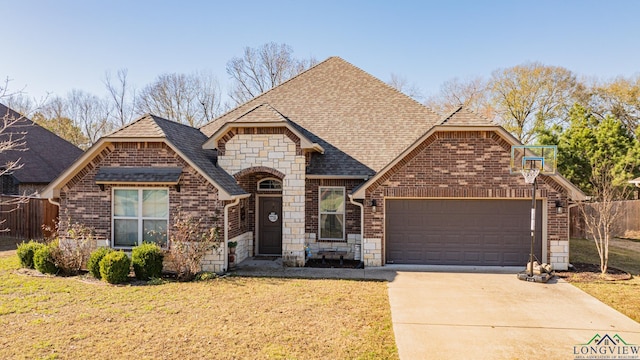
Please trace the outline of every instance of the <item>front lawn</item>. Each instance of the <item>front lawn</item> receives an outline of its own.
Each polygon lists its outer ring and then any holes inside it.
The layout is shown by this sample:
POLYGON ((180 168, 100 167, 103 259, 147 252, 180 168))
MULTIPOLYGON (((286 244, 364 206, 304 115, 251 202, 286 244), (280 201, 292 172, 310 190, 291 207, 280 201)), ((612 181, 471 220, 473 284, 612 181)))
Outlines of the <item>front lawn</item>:
POLYGON ((84 281, 80 278, 38 277, 18 273, 18 256, 0 255, 0 359, 40 358, 61 359, 120 358, 143 359, 369 359, 394 359, 398 357, 394 339, 386 283, 380 282, 231 277, 190 283, 167 282, 157 285, 135 286, 113 286, 94 281, 84 281))
MULTIPOLYGON (((571 281, 571 277, 567 279, 574 285, 595 297, 638 322, 640 322, 640 252, 635 250, 633 243, 628 243, 625 241, 616 241, 614 246, 611 242, 609 252, 609 266, 617 268, 628 272, 636 276, 630 280, 614 281, 600 280, 588 282, 571 281)), ((599 264, 599 257, 593 240, 572 239, 570 243, 570 262, 578 262, 595 264, 599 264)))

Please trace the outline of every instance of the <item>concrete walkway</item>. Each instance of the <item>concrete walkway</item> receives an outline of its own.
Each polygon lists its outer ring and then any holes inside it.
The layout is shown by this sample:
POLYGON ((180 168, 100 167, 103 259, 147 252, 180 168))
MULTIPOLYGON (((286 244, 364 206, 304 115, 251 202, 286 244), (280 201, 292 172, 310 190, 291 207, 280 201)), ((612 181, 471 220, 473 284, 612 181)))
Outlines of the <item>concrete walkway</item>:
POLYGON ((584 349, 577 344, 585 344, 597 334, 613 336, 617 334, 627 343, 640 345, 640 324, 632 320, 568 283, 555 279, 546 284, 530 283, 518 280, 514 274, 459 273, 407 272, 399 271, 389 285, 389 293, 395 337, 401 359, 450 359, 454 358, 487 359, 575 359, 584 349))

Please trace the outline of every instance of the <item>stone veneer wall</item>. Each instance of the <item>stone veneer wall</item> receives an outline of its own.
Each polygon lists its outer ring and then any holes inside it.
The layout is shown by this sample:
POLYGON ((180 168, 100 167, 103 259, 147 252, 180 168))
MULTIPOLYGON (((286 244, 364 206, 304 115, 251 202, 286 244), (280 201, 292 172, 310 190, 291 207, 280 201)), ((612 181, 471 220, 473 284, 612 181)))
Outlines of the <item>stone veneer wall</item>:
MULTIPOLYGON (((383 264, 385 251, 384 246, 384 201, 385 197, 402 198, 489 198, 501 199, 518 198, 531 199, 531 185, 526 184, 520 175, 509 174, 510 154, 510 144, 493 131, 465 131, 463 132, 437 132, 426 140, 389 171, 367 190, 365 204, 375 198, 378 204, 377 211, 373 213, 371 207, 365 206, 365 233, 364 237, 365 265, 372 266, 379 266, 383 264)), ((542 260, 553 265, 556 270, 567 270, 569 256, 568 211, 557 214, 554 201, 559 200, 566 206, 567 202, 566 191, 550 177, 539 176, 536 197, 546 202, 547 210, 547 258, 542 260)))
POLYGON ((300 150, 299 139, 287 133, 274 133, 266 129, 258 128, 252 133, 244 133, 240 134, 230 133, 224 138, 224 149, 219 156, 218 164, 229 173, 234 175, 243 170, 254 167, 263 167, 275 169, 284 175, 282 196, 283 210, 282 218, 283 228, 283 258, 289 265, 304 266, 305 217, 305 157, 300 150))
MULTIPOLYGON (((95 182, 95 176, 99 168, 103 166, 180 166, 183 170, 180 182, 181 191, 177 192, 174 186, 139 186, 146 188, 158 187, 169 189, 169 223, 172 223, 173 216, 179 206, 185 215, 205 219, 204 227, 217 226, 222 234, 224 220, 221 212, 225 202, 218 200, 218 190, 202 177, 171 149, 163 143, 149 143, 115 143, 106 148, 89 164, 62 188, 60 196, 60 217, 69 216, 72 221, 81 223, 94 229, 97 242, 97 246, 109 246, 111 242, 111 204, 112 186, 106 184, 103 192, 95 182)), ((224 260, 221 250, 208 255, 203 262, 204 270, 218 272, 223 270, 224 260)), ((126 186, 134 188, 137 186, 126 186)))

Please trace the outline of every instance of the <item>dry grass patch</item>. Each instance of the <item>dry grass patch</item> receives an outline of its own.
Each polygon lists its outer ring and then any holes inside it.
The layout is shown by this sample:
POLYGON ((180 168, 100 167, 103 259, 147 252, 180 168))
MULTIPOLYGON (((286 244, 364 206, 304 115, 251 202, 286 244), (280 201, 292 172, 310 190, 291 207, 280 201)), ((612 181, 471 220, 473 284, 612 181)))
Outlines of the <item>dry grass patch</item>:
MULTIPOLYGON (((629 272, 635 276, 632 280, 614 281, 601 280, 581 281, 579 276, 565 278, 572 284, 633 319, 640 322, 640 288, 640 251, 636 251, 635 244, 628 244, 626 240, 617 240, 610 244, 609 261, 610 266, 629 272)), ((599 258, 592 240, 572 239, 570 243, 571 261, 590 264, 599 264, 599 258)))
POLYGON ((231 277, 207 281, 187 283, 169 282, 152 286, 117 286, 84 282, 80 278, 35 277, 17 273, 18 261, 16 256, 0 256, 0 326, 4 330, 0 342, 0 358, 125 358, 148 359, 176 358, 185 359, 314 359, 321 358, 344 359, 392 359, 398 357, 393 334, 386 283, 379 282, 231 277))

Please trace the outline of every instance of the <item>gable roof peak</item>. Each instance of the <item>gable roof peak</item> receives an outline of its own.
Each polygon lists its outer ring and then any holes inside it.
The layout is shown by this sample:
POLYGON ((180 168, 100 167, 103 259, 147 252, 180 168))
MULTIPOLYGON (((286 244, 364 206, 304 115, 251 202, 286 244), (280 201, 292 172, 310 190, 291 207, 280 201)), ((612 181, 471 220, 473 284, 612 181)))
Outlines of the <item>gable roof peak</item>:
POLYGON ((255 123, 256 122, 268 123, 277 122, 288 122, 288 119, 281 113, 276 109, 267 103, 262 103, 231 121, 236 123, 245 122, 255 123))

